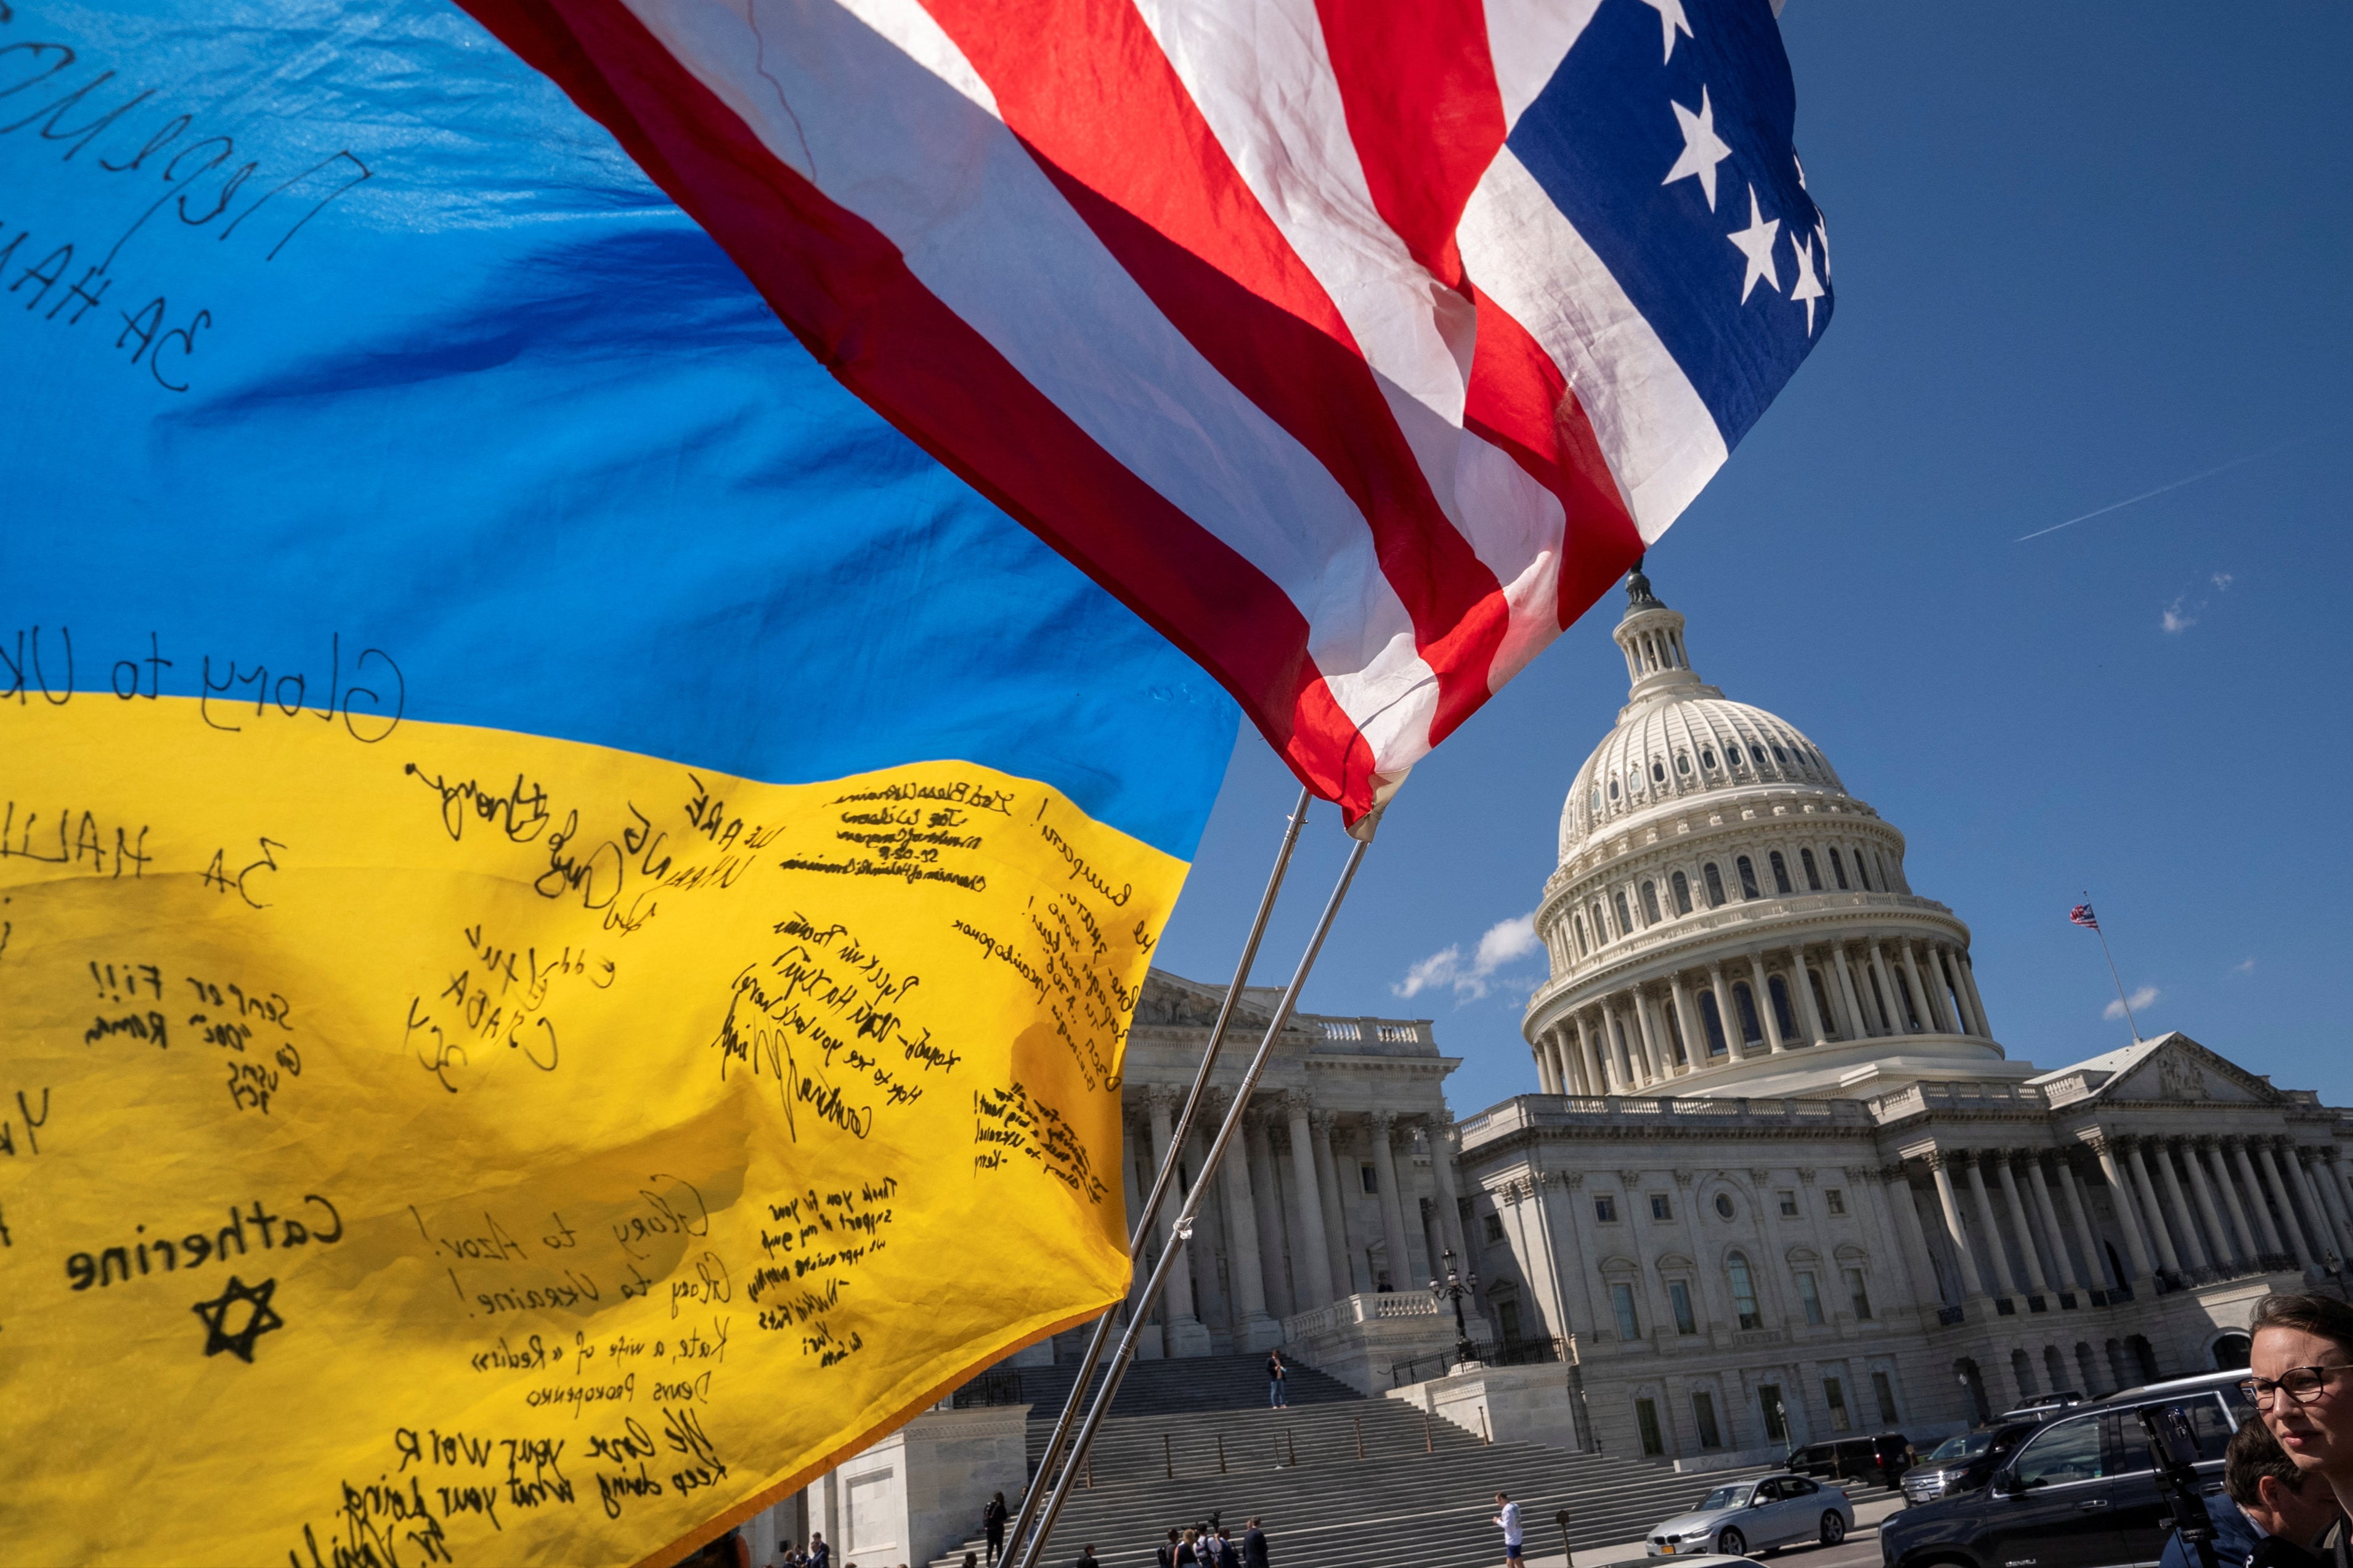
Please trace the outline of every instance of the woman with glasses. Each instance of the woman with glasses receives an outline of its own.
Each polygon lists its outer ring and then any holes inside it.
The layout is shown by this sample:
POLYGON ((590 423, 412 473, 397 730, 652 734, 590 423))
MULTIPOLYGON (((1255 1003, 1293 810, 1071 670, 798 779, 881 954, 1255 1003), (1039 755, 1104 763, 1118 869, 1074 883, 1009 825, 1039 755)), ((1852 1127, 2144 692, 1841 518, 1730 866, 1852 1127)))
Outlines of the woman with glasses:
MULTIPOLYGON (((2353 1303, 2315 1294, 2274 1294, 2260 1302, 2252 1323, 2251 1374, 2242 1387, 2291 1460, 2304 1472, 2327 1484, 2348 1513, 2353 1513, 2353 1303)), ((2325 1560, 2332 1558, 2336 1568, 2353 1568, 2353 1548, 2345 1521, 2339 1521, 2319 1544, 2325 1560)))

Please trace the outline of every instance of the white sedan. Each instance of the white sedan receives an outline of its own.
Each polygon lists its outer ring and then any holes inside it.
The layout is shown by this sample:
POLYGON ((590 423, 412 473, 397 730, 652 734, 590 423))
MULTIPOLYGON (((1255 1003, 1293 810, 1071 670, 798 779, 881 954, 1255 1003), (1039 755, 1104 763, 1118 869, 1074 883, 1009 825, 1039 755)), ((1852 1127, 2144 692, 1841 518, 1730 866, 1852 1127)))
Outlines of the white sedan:
POLYGON ((1697 1556, 1715 1552, 1735 1557, 1799 1542, 1817 1542, 1831 1546, 1842 1542, 1853 1524, 1853 1507, 1841 1488, 1794 1474, 1778 1474, 1716 1487, 1691 1511, 1665 1521, 1648 1533, 1647 1545, 1651 1558, 1697 1556))

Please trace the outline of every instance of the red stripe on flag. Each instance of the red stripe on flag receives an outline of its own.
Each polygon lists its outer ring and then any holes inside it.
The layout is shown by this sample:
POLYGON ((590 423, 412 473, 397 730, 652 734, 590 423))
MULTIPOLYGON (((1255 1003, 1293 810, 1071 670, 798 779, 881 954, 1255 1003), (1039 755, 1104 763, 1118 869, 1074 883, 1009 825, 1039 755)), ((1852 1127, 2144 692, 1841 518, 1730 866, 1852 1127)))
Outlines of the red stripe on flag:
POLYGON ((1224 684, 1302 780, 1355 816, 1372 804, 1361 736, 1337 708, 1306 654, 1306 622, 1265 576, 1110 456, 916 279, 890 240, 768 153, 750 131, 670 54, 617 0, 459 0, 466 9, 607 127, 651 178, 716 237, 802 342, 845 384, 934 457, 1012 514, 1167 636, 1224 684))
POLYGON ((1241 177, 1142 17, 1126 0, 1029 0, 1012 5, 976 0, 925 0, 926 6, 991 90, 1006 123, 1125 271, 1215 369, 1316 458, 1356 503, 1372 531, 1377 560, 1414 625, 1417 649, 1439 678, 1439 723, 1456 724, 1488 696, 1491 668, 1509 616, 1496 579, 1441 508, 1337 308, 1241 177))
POLYGON ((1481 0, 1423 0, 1408 5, 1371 5, 1357 0, 1317 0, 1327 51, 1344 101, 1348 126, 1375 206, 1421 265, 1450 288, 1464 285, 1455 231, 1474 188, 1504 142, 1506 126, 1481 0))

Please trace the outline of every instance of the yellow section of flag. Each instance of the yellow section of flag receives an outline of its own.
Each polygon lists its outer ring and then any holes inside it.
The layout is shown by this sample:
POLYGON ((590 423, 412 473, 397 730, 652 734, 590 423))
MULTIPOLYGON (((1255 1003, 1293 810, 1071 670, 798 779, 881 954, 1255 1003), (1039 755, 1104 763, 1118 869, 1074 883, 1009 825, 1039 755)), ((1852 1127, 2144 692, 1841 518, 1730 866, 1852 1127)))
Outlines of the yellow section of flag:
POLYGON ((261 721, 223 736, 184 700, 14 714, 0 788, 0 1337, 13 1372, 0 1422, 9 1474, 0 1563, 480 1563, 652 1561, 796 1487, 995 1359, 1116 1300, 1127 1285, 1117 1076, 1128 1015, 1186 868, 1030 781, 951 761, 813 785, 764 785, 586 744, 408 721, 378 742, 346 726, 261 721))

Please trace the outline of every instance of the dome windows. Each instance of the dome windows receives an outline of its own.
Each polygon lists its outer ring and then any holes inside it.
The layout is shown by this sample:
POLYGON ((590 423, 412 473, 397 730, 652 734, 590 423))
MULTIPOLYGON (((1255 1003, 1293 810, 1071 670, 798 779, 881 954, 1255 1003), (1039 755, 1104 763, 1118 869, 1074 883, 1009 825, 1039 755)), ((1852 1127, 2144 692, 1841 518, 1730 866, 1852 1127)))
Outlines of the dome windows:
POLYGON ((1727 900, 1723 880, 1716 864, 1709 861, 1703 868, 1704 879, 1709 908, 1720 908, 1727 900))
POLYGON ((1726 758, 1731 768, 1736 771, 1744 765, 1744 754, 1739 745, 1736 744, 1726 748, 1726 758))
POLYGON ((1823 889, 1817 868, 1817 863, 1813 851, 1810 848, 1800 848, 1800 864, 1809 891, 1820 891, 1823 889))
POLYGON ((1679 752, 1676 755, 1676 770, 1679 775, 1688 776, 1692 771, 1689 753, 1679 752))
POLYGON ((1829 860, 1836 885, 1841 890, 1849 889, 1850 886, 1844 865, 1838 848, 1833 846, 1828 849, 1829 860))
POLYGON ((1572 915, 1572 925, 1579 956, 1583 957, 1590 952, 1584 920, 1582 915, 1572 915))
POLYGON ((1665 782, 1666 773, 1662 762, 1654 758, 1651 763, 1651 775, 1654 782, 1662 783, 1665 782))
POLYGON ((1672 897, 1675 911, 1678 915, 1687 915, 1693 912, 1694 908, 1688 878, 1684 872, 1679 869, 1672 873, 1671 879, 1672 897))
POLYGON ((1704 769, 1714 770, 1717 765, 1716 755, 1713 748, 1704 748, 1701 753, 1701 762, 1704 769))
POLYGON ((1784 857, 1780 851, 1775 850, 1769 853, 1769 865, 1778 894, 1786 896, 1793 891, 1792 886, 1784 857))
POLYGON ((1590 809, 1596 813, 1601 812, 1602 806, 1602 792, 1600 787, 1598 784, 1592 787, 1590 795, 1590 809))
POLYGON ((1765 748, 1761 745, 1752 744, 1749 748, 1750 756, 1755 764, 1760 768, 1764 766, 1767 760, 1765 748))
POLYGON ((1609 784, 1609 796, 1613 801, 1620 799, 1620 788, 1618 779, 1612 778, 1609 784))
POLYGON ((1756 900, 1762 896, 1757 879, 1752 860, 1748 856, 1744 855, 1737 858, 1736 864, 1744 899, 1756 900))
POLYGON ((1789 760, 1788 756, 1781 745, 1776 744, 1771 747, 1773 755, 1777 763, 1787 764, 1789 760))
POLYGON ((1646 879, 1640 886, 1640 898, 1647 925, 1660 923, 1662 918, 1655 883, 1646 879))
POLYGON ((1632 934, 1635 929, 1630 916, 1625 892, 1622 889, 1616 891, 1613 896, 1620 934, 1624 937, 1632 934))

